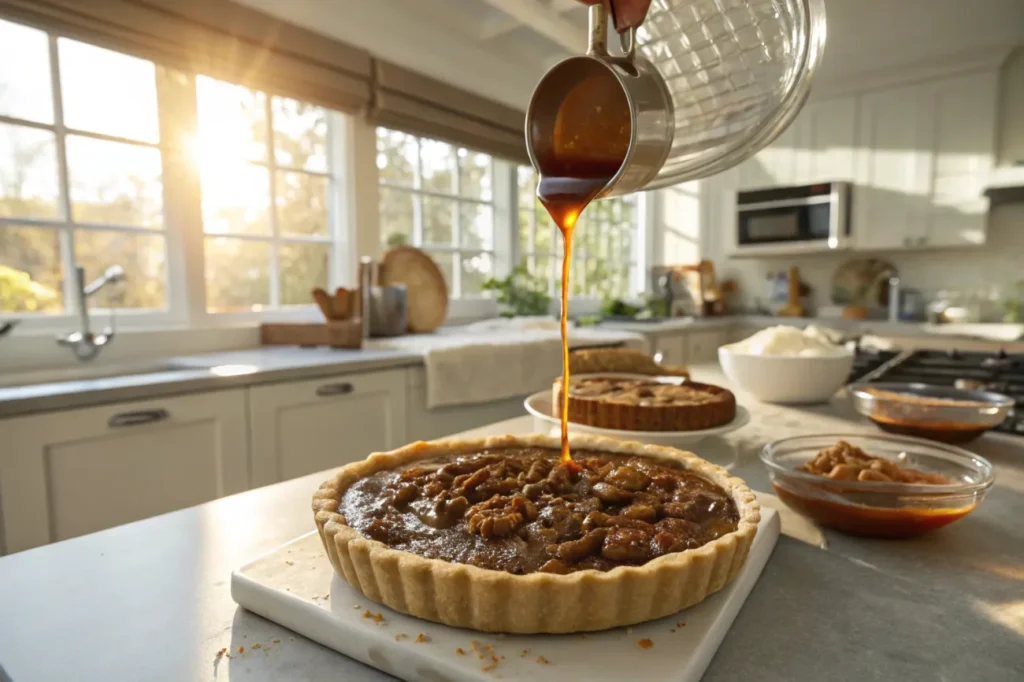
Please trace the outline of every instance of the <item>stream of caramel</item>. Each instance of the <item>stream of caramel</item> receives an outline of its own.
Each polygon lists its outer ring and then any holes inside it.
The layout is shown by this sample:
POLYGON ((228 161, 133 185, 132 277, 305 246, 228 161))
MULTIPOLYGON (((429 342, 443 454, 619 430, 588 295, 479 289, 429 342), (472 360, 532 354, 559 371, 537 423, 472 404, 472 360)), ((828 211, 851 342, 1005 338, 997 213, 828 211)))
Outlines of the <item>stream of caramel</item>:
POLYGON ((568 402, 570 374, 568 336, 568 298, 572 243, 574 228, 582 212, 607 184, 618 169, 617 163, 613 168, 609 166, 588 165, 587 174, 595 177, 542 177, 538 185, 538 197, 549 213, 562 234, 563 242, 563 253, 561 281, 561 304, 560 325, 562 345, 562 403, 560 407, 561 419, 561 460, 563 464, 572 464, 568 438, 568 402))

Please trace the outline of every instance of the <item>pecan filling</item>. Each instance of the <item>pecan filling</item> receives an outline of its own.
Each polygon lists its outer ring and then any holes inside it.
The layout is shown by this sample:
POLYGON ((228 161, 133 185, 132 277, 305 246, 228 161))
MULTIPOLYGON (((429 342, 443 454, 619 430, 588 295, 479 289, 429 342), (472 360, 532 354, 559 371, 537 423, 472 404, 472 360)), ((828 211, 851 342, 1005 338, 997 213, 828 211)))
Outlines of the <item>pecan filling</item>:
POLYGON ((559 451, 540 448, 509 448, 428 460, 403 469, 379 472, 356 483, 344 493, 338 509, 350 526, 363 535, 393 547, 422 556, 518 574, 537 572, 566 573, 589 569, 606 571, 621 565, 640 565, 665 554, 696 548, 737 529, 737 507, 721 487, 668 461, 584 451, 573 452, 574 468, 559 465, 559 451))
POLYGON ((574 397, 599 399, 605 402, 645 406, 672 405, 700 405, 724 401, 726 399, 722 394, 710 391, 706 388, 684 384, 668 383, 651 380, 618 378, 617 377, 581 379, 570 386, 570 395, 574 397))

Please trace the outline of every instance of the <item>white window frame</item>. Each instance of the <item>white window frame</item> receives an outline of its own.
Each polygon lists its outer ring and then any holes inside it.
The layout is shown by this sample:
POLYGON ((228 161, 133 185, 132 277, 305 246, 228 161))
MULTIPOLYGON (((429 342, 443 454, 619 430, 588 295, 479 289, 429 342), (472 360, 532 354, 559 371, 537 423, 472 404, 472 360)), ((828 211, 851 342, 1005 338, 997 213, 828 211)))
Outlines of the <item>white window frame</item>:
MULTIPOLYGON (((154 144, 64 128, 57 40, 65 34, 18 20, 14 22, 44 31, 48 39, 55 120, 52 125, 0 116, 2 122, 56 132, 59 181, 66 218, 50 220, 0 217, 0 223, 62 230, 63 271, 72 272, 71 219, 64 137, 68 133, 90 138, 153 147, 161 150, 164 222, 162 230, 101 225, 92 227, 164 236, 167 250, 167 307, 162 310, 114 310, 116 329, 140 332, 250 327, 267 320, 320 320, 320 314, 314 304, 232 313, 206 312, 205 243, 199 170, 190 146, 197 138, 198 103, 195 76, 155 64, 160 140, 154 144)), ((363 118, 328 112, 328 169, 331 179, 328 206, 329 240, 333 244, 328 286, 354 286, 359 255, 380 256, 386 226, 380 225, 378 189, 382 185, 409 192, 417 189, 381 183, 376 165, 376 127, 363 118)), ((492 158, 492 200, 484 201, 456 195, 439 194, 456 202, 456 214, 461 203, 490 203, 494 222, 493 249, 459 248, 461 213, 455 220, 451 250, 427 244, 427 252, 490 253, 494 262, 494 277, 503 278, 525 255, 519 250, 519 203, 516 163, 492 158)), ((655 262, 653 232, 657 221, 657 191, 637 196, 638 232, 633 240, 631 296, 647 289, 647 268, 655 262)), ((77 327, 77 311, 71 311, 70 280, 64 282, 64 314, 0 313, 1 318, 21 320, 16 336, 73 332, 77 327)), ((447 323, 497 315, 497 305, 489 295, 451 298, 447 323)), ((596 297, 574 296, 570 299, 574 313, 596 310, 600 301, 596 297)), ((276 182, 277 163, 273 152, 272 121, 269 115, 268 163, 272 183, 276 182)), ((90 306, 95 329, 107 323, 111 311, 90 306)), ((231 238, 277 239, 276 211, 272 211, 271 236, 223 235, 231 238)), ((116 342, 104 358, 116 357, 119 352, 116 342)), ((276 242, 304 241, 308 238, 290 236, 276 242)), ((557 310, 557 291, 552 291, 552 311, 557 310)), ((268 109, 275 93, 266 91, 268 109)), ((275 281, 272 303, 280 293, 275 281)), ((552 271, 549 283, 558 278, 552 271)), ((558 257, 553 253, 552 269, 558 257)))
MULTIPOLYGON (((452 169, 452 192, 440 192, 423 188, 423 169, 421 145, 428 138, 396 130, 415 140, 417 154, 412 186, 381 180, 378 170, 378 186, 389 191, 404 193, 413 197, 413 232, 410 245, 421 249, 429 255, 442 254, 455 257, 452 273, 454 281, 449 283, 449 322, 495 315, 498 309, 492 298, 482 293, 462 295, 462 258, 488 254, 492 261, 492 277, 502 277, 508 270, 509 224, 509 195, 508 180, 512 165, 508 162, 490 155, 491 199, 483 199, 462 194, 460 185, 461 179, 458 164, 459 154, 464 148, 452 144, 456 166, 452 169), (432 197, 452 202, 452 242, 448 245, 423 243, 423 199, 432 197), (468 248, 461 245, 463 222, 460 208, 465 205, 489 206, 491 210, 493 244, 491 249, 468 248)), ((381 224, 378 239, 382 243, 389 233, 387 226, 381 224)), ((476 153, 467 149, 467 153, 476 153)))
MULTIPOLYGON (((73 241, 75 232, 104 231, 163 237, 165 244, 167 263, 165 287, 166 303, 163 309, 115 309, 113 323, 116 328, 134 328, 138 326, 172 326, 181 322, 181 309, 175 306, 172 271, 178 264, 174 262, 179 254, 172 254, 172 230, 167 217, 167 200, 166 183, 162 183, 164 191, 162 202, 164 217, 162 227, 153 228, 125 225, 77 222, 73 218, 67 154, 67 136, 72 136, 159 150, 161 158, 161 177, 166 173, 168 159, 175 155, 162 133, 159 142, 153 143, 101 133, 70 128, 65 125, 58 40, 62 35, 20 22, 13 22, 43 31, 47 39, 50 86, 53 114, 53 124, 0 115, 0 122, 36 130, 43 130, 54 134, 59 208, 63 216, 54 218, 0 217, 0 229, 7 225, 58 231, 63 275, 62 294, 65 312, 57 314, 35 313, 3 313, 3 316, 21 320, 20 328, 30 331, 50 332, 77 329, 78 312, 70 309, 74 300, 74 281, 71 276, 76 266, 73 241)), ((160 109, 161 83, 167 71, 155 64, 158 113, 160 109)), ((90 307, 90 312, 96 314, 96 324, 106 324, 105 318, 112 313, 109 309, 90 307)), ((116 258, 111 258, 109 265, 117 264, 116 258)))
MULTIPOLYGON (((647 287, 647 270, 651 261, 652 234, 655 222, 654 205, 654 193, 639 193, 632 199, 635 203, 637 230, 632 241, 628 260, 623 263, 629 267, 628 290, 619 294, 626 298, 638 297, 647 287)), ((514 264, 518 265, 525 260, 531 272, 535 272, 537 256, 549 258, 548 274, 548 293, 556 300, 561 293, 557 284, 561 276, 561 236, 553 222, 546 221, 551 234, 551 244, 556 247, 550 253, 538 251, 535 245, 536 231, 543 228, 537 222, 537 211, 529 210, 527 226, 519 222, 519 196, 516 197, 516 231, 514 264), (529 248, 524 252, 520 250, 521 242, 518 238, 518 230, 527 229, 529 248)), ((598 260, 583 249, 580 236, 588 227, 586 210, 573 240, 572 268, 582 267, 582 263, 588 260, 598 260)), ((570 294, 570 306, 574 315, 598 311, 601 301, 599 297, 587 294, 576 295, 570 294)), ((533 170, 532 188, 536 186, 536 174, 533 170)), ((518 179, 515 184, 518 196, 518 179)))
MULTIPOLYGON (((20 320, 17 335, 67 333, 78 329, 78 311, 73 309, 73 282, 70 276, 75 266, 72 237, 74 230, 98 229, 164 237, 166 247, 166 306, 162 309, 106 309, 93 304, 88 307, 94 329, 112 322, 116 330, 143 331, 214 328, 265 321, 318 319, 319 312, 313 303, 253 311, 214 313, 206 311, 205 243, 199 171, 192 146, 197 139, 197 104, 196 75, 168 68, 154 62, 160 141, 152 143, 65 127, 57 40, 67 35, 25 21, 0 18, 44 32, 47 38, 53 115, 53 125, 0 115, 0 122, 55 132, 59 196, 64 217, 49 219, 0 217, 0 224, 60 230, 62 262, 64 312, 56 314, 36 313, 0 313, 1 318, 20 320), (114 225, 75 223, 72 218, 65 141, 67 134, 161 150, 161 171, 163 224, 161 229, 114 225)), ((277 93, 265 92, 268 115, 268 157, 264 164, 271 176, 271 234, 257 236, 230 234, 223 236, 281 244, 307 242, 331 244, 328 285, 333 288, 354 277, 352 226, 355 216, 348 206, 353 196, 349 181, 354 168, 350 152, 355 119, 339 112, 328 111, 328 172, 320 173, 278 165, 274 156, 271 99, 277 93), (281 236, 277 233, 275 184, 277 170, 308 173, 330 177, 328 204, 328 235, 319 237, 281 236)), ((271 305, 278 300, 279 292, 275 257, 271 257, 271 305)), ((109 265, 118 263, 114 255, 109 265)))

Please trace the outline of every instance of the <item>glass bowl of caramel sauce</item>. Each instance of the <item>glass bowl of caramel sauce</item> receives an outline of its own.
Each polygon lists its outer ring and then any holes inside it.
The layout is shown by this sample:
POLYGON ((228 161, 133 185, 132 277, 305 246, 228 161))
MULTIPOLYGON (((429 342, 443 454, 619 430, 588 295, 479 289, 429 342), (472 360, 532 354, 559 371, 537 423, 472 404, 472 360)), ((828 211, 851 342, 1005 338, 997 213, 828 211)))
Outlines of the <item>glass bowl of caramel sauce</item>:
POLYGON ((775 492, 784 503, 822 525, 855 535, 883 538, 908 538, 922 535, 964 518, 980 505, 994 481, 993 469, 988 461, 966 450, 952 445, 902 436, 850 434, 821 434, 786 438, 769 443, 760 453, 775 492))
POLYGON ((912 383, 872 383, 848 386, 848 393, 855 409, 885 431, 904 435, 920 437, 947 443, 967 443, 1003 422, 1014 405, 1014 400, 1004 395, 987 391, 971 391, 912 383))

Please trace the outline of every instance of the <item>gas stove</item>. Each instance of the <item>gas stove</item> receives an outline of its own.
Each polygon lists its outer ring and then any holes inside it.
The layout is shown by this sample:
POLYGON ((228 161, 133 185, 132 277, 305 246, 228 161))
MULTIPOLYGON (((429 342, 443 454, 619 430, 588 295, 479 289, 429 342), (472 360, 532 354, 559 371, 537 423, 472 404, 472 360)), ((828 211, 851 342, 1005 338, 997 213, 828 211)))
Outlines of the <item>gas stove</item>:
MULTIPOLYGON (((888 351, 892 356, 857 376, 858 360, 855 360, 851 381, 877 381, 919 383, 928 385, 954 387, 969 390, 985 390, 1009 396, 1016 401, 1016 405, 1004 422, 994 430, 1024 436, 1024 354, 1009 354, 1002 350, 995 353, 982 352, 919 350, 898 354, 888 351)), ((873 364, 878 358, 867 357, 859 362, 863 368, 873 364)), ((868 352, 858 350, 857 358, 868 352)))

